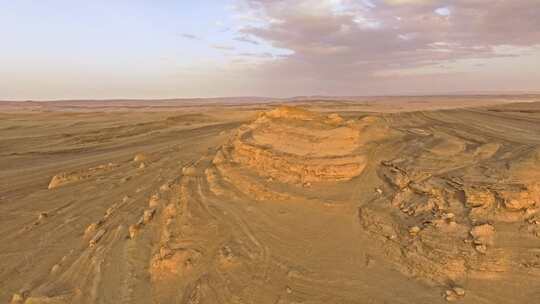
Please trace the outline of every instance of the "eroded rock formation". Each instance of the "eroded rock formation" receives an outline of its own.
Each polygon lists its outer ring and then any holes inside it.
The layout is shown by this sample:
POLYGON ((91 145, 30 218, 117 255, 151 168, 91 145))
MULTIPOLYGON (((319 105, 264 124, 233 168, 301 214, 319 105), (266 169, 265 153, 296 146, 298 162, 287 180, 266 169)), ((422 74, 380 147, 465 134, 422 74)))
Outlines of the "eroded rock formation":
POLYGON ((346 181, 358 176, 362 173, 368 161, 367 145, 385 136, 388 130, 382 130, 383 125, 377 118, 371 117, 353 121, 346 121, 337 114, 323 115, 292 107, 281 107, 271 111, 262 113, 255 121, 240 128, 228 144, 224 146, 214 159, 214 164, 221 165, 226 162, 237 164, 245 168, 249 168, 257 174, 285 183, 303 184, 316 182, 333 181, 346 181))
MULTIPOLYGON (((523 230, 537 234, 540 199, 538 190, 539 164, 538 151, 533 149, 516 157, 512 152, 497 153, 501 145, 480 145, 464 140, 452 139, 451 143, 446 143, 444 138, 435 139, 425 138, 426 149, 418 149, 392 161, 382 161, 377 170, 388 196, 380 197, 359 208, 359 218, 364 228, 379 237, 380 242, 387 248, 387 257, 395 263, 397 268, 405 273, 416 276, 429 282, 453 285, 474 277, 488 278, 501 277, 505 272, 522 267, 514 257, 532 255, 535 250, 504 246, 498 240, 507 238, 499 235, 499 226, 515 240, 525 241, 531 236, 523 230), (450 147, 469 146, 468 151, 483 151, 471 154, 463 149, 450 149, 450 147), (449 153, 454 156, 450 159, 446 157, 449 153), (436 147, 435 152, 429 147, 436 147), (429 142, 437 142, 434 146, 429 142)), ((456 300, 455 293, 446 294, 448 300, 456 300)), ((407 143, 406 150, 414 143, 407 143)))

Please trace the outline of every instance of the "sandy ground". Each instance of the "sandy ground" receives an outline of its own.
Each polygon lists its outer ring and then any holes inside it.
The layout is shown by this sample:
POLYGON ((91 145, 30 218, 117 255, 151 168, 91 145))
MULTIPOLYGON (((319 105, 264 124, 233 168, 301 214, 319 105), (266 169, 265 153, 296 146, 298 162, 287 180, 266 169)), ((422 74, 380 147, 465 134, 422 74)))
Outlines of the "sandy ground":
POLYGON ((256 101, 240 100, 183 103, 118 101, 112 102, 0 103, 0 303, 448 303, 534 303, 540 296, 540 103, 536 96, 515 97, 430 97, 375 100, 256 101))

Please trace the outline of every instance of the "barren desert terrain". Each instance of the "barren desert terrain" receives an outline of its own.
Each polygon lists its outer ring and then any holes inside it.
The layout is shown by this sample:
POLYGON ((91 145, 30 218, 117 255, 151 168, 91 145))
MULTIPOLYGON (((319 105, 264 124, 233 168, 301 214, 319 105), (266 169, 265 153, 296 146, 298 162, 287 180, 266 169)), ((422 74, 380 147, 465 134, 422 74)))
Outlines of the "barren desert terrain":
POLYGON ((540 297, 540 96, 451 96, 344 99, 251 100, 117 101, 0 102, 0 303, 306 303, 395 303, 418 304, 454 302, 476 304, 509 303, 536 303, 540 297))

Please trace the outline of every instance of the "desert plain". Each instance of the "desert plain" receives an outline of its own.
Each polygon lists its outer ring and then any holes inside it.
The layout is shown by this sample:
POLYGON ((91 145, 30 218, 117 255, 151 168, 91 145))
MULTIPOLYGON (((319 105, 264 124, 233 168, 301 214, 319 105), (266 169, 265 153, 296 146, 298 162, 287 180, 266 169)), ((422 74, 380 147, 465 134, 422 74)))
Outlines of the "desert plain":
POLYGON ((0 303, 306 303, 471 303, 537 303, 540 298, 540 95, 508 96, 449 96, 349 98, 302 97, 288 100, 247 98, 144 101, 123 100, 99 101, 0 102, 0 303))

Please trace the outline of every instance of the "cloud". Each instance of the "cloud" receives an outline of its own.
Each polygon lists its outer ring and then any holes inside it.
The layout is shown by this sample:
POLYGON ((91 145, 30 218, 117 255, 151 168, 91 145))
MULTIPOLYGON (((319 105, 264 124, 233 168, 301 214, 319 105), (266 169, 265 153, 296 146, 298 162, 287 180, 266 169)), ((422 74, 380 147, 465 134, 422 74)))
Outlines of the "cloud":
POLYGON ((212 45, 211 47, 215 49, 227 51, 230 51, 235 50, 235 47, 226 45, 212 45))
POLYGON ((250 38, 246 35, 242 35, 242 36, 235 37, 234 40, 241 42, 248 43, 254 45, 259 45, 259 42, 256 41, 250 38))
POLYGON ((386 0, 385 2, 389 4, 395 5, 414 4, 426 4, 435 2, 437 1, 429 0, 386 0))
POLYGON ((434 12, 439 15, 443 16, 447 16, 451 15, 451 11, 450 8, 446 7, 442 7, 435 9, 434 12))
POLYGON ((507 57, 513 54, 497 52, 497 48, 504 46, 529 48, 540 43, 540 6, 537 1, 523 0, 504 1, 500 0, 423 0, 388 0, 382 1, 332 0, 243 0, 242 14, 258 17, 258 21, 240 28, 241 38, 235 40, 248 42, 253 37, 277 49, 289 50, 290 55, 262 64, 252 72, 262 79, 282 85, 283 74, 291 81, 308 86, 339 88, 353 88, 360 84, 380 81, 384 71, 407 70, 434 66, 438 67, 462 60, 507 57))
POLYGON ((275 56, 272 54, 267 52, 263 53, 262 53, 244 52, 242 53, 238 53, 237 56, 244 57, 261 58, 272 58, 275 56))
POLYGON ((195 35, 186 33, 182 33, 181 35, 180 33, 180 36, 186 39, 195 40, 200 40, 201 38, 195 35))

